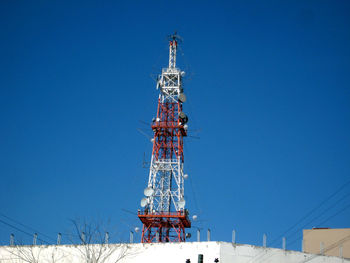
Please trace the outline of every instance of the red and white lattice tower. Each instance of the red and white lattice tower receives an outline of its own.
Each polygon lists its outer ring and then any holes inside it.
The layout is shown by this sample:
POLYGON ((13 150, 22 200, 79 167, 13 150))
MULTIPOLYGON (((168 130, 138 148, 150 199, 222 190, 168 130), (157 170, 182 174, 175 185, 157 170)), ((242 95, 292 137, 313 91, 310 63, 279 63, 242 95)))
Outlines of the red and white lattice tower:
POLYGON ((141 206, 144 210, 139 210, 138 216, 143 224, 141 243, 162 242, 184 242, 186 238, 185 228, 191 228, 191 223, 188 217, 188 212, 185 208, 184 189, 184 180, 187 176, 183 170, 184 159, 183 146, 183 137, 187 136, 187 124, 188 119, 182 110, 182 105, 186 100, 183 90, 182 83, 183 71, 176 67, 176 55, 178 42, 178 38, 175 34, 170 37, 169 50, 169 66, 162 69, 162 73, 158 76, 157 87, 160 91, 158 101, 157 116, 153 120, 151 127, 154 133, 153 146, 148 184, 144 192, 145 196, 141 201, 141 206))

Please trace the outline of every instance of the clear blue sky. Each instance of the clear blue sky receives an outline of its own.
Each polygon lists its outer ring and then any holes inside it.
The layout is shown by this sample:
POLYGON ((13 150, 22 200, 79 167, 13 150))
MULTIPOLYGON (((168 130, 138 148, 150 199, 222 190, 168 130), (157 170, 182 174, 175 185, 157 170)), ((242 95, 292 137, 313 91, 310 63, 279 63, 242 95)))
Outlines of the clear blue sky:
MULTIPOLYGON (((185 169, 191 178, 186 181, 185 189, 188 209, 200 219, 195 225, 204 229, 211 228, 213 240, 230 241, 232 229, 237 229, 237 242, 261 245, 263 232, 268 235, 268 241, 276 238, 350 179, 350 1, 257 1, 73 1, 0 1, 0 198, 0 219, 29 232, 33 232, 1 215, 6 215, 55 239, 57 232, 67 233, 70 226, 69 219, 82 218, 110 221, 113 230, 117 230, 121 239, 127 240, 129 229, 140 225, 136 216, 124 211, 137 212, 148 177, 148 170, 142 168, 143 154, 149 161, 152 146, 148 139, 138 132, 138 127, 151 136, 151 128, 139 121, 150 122, 156 111, 157 91, 150 75, 158 73, 167 63, 168 54, 166 36, 176 30, 184 39, 182 46, 184 56, 179 55, 179 66, 188 71, 185 90, 188 100, 184 106, 193 133, 201 139, 188 138, 185 142, 185 169)), ((335 228, 350 227, 350 184, 346 186, 309 218, 294 229, 298 233, 287 238, 288 247, 300 249, 301 228, 318 226, 335 228)), ((0 244, 8 244, 10 232, 27 244, 32 238, 0 222, 0 244)))

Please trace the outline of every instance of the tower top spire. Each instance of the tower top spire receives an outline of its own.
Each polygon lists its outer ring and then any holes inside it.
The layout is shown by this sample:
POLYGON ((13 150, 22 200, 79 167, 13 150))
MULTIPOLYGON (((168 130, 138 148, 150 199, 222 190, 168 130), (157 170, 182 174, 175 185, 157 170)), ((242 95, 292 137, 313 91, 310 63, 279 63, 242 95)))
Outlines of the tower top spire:
POLYGON ((170 69, 174 69, 176 66, 176 57, 177 45, 182 42, 182 38, 178 35, 177 36, 177 32, 175 30, 174 34, 168 36, 169 42, 169 67, 170 69))

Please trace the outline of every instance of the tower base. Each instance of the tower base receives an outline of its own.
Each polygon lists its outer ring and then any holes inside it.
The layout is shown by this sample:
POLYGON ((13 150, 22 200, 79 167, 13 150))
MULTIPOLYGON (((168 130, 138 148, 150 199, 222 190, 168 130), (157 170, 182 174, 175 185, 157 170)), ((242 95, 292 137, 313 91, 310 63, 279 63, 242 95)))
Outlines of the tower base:
POLYGON ((141 241, 142 243, 165 242, 186 242, 186 237, 185 228, 191 228, 191 223, 188 217, 187 211, 169 212, 156 212, 150 213, 146 211, 143 212, 139 211, 138 216, 142 223, 143 223, 143 227, 141 241))

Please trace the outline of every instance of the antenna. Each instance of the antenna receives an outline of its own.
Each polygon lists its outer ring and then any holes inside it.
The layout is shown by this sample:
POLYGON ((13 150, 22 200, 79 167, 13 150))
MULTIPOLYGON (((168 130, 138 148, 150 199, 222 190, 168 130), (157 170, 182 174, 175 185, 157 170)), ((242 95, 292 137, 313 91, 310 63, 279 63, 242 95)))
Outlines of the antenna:
POLYGON ((185 199, 181 198, 183 199, 180 199, 179 203, 178 201, 178 205, 180 209, 184 209, 186 203, 185 199))
POLYGON ((11 233, 10 238, 10 246, 14 246, 14 242, 15 244, 14 239, 14 235, 15 234, 11 233))
POLYGON ((177 31, 174 31, 174 34, 168 35, 168 37, 167 37, 169 41, 177 41, 179 43, 183 43, 183 38, 177 34, 177 31))
POLYGON ((144 195, 147 197, 149 197, 153 195, 154 191, 155 190, 151 187, 148 187, 144 189, 144 195))
POLYGON ((162 242, 182 242, 186 241, 186 237, 185 228, 191 228, 191 223, 188 216, 188 212, 185 208, 186 202, 184 198, 184 182, 188 175, 184 173, 184 161, 183 138, 187 136, 188 125, 187 123, 189 119, 183 110, 183 105, 186 101, 186 96, 183 91, 183 86, 182 82, 185 72, 176 67, 176 57, 178 44, 182 42, 182 39, 175 30, 174 34, 168 36, 169 44, 169 64, 167 68, 163 68, 157 79, 156 88, 159 92, 157 112, 156 116, 152 121, 151 128, 154 134, 152 141, 153 144, 148 183, 144 191, 145 196, 141 201, 141 206, 145 211, 139 210, 138 216, 143 224, 141 243, 162 242))
POLYGON ((144 168, 149 168, 147 167, 149 164, 150 163, 146 161, 145 153, 144 151, 142 166, 144 168))
POLYGON ((145 207, 148 203, 148 199, 146 198, 142 198, 141 201, 140 205, 141 203, 141 207, 145 207))

